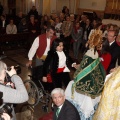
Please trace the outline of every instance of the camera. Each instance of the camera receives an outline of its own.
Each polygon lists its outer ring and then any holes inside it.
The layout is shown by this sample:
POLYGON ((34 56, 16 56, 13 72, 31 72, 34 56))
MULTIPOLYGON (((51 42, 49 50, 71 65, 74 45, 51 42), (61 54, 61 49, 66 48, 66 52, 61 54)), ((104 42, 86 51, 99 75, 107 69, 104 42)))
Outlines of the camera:
MULTIPOLYGON (((19 65, 15 65, 17 66, 14 66, 14 70, 15 69, 17 74, 20 74, 21 72, 21 67, 19 65)), ((11 69, 11 67, 8 67, 7 70, 10 71, 11 69)))
MULTIPOLYGON (((14 70, 15 69, 17 74, 20 74, 21 72, 21 67, 19 65, 15 65, 17 66, 14 66, 14 70)), ((6 75, 5 82, 11 82, 11 78, 8 74, 8 72, 6 75)), ((7 67, 7 70, 10 71, 11 69, 11 67, 7 67)))
MULTIPOLYGON (((0 108, 0 120, 4 120, 1 116, 3 113, 7 113, 9 116, 13 116, 11 114, 12 111, 11 104, 6 104, 4 105, 0 108)), ((3 92, 0 92, 0 105, 4 104, 3 103, 2 99, 3 95, 3 92)))

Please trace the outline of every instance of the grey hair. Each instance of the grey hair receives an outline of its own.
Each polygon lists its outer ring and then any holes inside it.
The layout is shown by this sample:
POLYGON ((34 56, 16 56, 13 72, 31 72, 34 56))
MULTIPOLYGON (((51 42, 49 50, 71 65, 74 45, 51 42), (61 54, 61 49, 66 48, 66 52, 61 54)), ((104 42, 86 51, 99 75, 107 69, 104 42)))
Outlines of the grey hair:
POLYGON ((7 69, 7 65, 2 61, 0 61, 0 73, 1 75, 1 71, 5 69, 7 69))
POLYGON ((56 89, 53 89, 51 93, 51 97, 53 97, 53 94, 59 93, 63 95, 61 96, 65 96, 65 93, 63 89, 59 88, 54 88, 56 89))

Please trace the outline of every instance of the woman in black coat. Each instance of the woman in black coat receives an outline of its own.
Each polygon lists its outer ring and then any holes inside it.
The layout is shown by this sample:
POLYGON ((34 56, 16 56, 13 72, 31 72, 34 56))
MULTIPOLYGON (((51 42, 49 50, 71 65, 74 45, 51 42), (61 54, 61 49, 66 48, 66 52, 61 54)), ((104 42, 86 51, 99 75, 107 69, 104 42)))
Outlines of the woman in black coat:
MULTIPOLYGON (((71 79, 70 78, 69 74, 70 70, 69 71, 68 65, 69 61, 71 63, 73 63, 72 59, 70 57, 67 53, 69 52, 65 51, 63 42, 62 40, 57 38, 57 39, 54 40, 51 47, 50 51, 49 51, 46 59, 43 66, 43 82, 47 82, 47 78, 48 70, 51 74, 52 80, 54 88, 62 88, 62 82, 66 88, 68 84, 71 79)), ((72 64, 73 67, 77 66, 75 65, 77 64, 72 64)))

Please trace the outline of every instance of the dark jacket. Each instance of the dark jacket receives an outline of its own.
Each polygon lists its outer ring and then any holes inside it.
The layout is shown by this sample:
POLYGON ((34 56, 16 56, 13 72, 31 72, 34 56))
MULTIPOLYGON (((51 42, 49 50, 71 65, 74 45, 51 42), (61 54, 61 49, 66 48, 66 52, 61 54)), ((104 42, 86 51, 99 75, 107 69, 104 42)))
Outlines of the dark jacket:
MULTIPOLYGON (((5 22, 5 29, 8 24, 8 21, 6 19, 5 22)), ((2 28, 2 21, 0 19, 0 28, 2 28)))
MULTIPOLYGON (((53 74, 57 73, 57 71, 59 63, 59 59, 58 55, 56 51, 55 52, 53 51, 49 51, 45 61, 43 65, 43 76, 47 76, 47 74, 50 68, 51 74, 53 74)), ((66 64, 68 68, 68 64, 70 63, 74 63, 73 62, 72 58, 68 55, 67 51, 64 51, 64 52, 66 56, 66 64)))
POLYGON ((38 11, 36 10, 30 10, 28 14, 29 19, 31 15, 34 15, 36 20, 37 18, 38 20, 38 11))
POLYGON ((87 39, 88 41, 88 37, 90 32, 92 28, 92 26, 90 24, 87 28, 86 26, 86 24, 83 28, 83 36, 85 31, 87 32, 87 39))
POLYGON ((67 100, 66 99, 60 111, 58 118, 56 118, 56 112, 57 108, 55 105, 54 110, 53 120, 81 120, 80 117, 80 116, 77 110, 74 105, 67 100))
POLYGON ((109 52, 111 55, 111 61, 107 71, 108 74, 112 68, 115 68, 116 62, 118 58, 120 55, 120 46, 117 46, 119 45, 115 42, 111 44, 113 45, 110 46, 110 51, 109 52))

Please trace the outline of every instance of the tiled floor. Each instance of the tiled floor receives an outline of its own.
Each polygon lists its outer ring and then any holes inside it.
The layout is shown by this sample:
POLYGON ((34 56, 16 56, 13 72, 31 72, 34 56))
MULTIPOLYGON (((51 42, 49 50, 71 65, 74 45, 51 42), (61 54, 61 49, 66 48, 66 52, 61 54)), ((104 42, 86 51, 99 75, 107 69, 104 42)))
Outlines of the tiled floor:
MULTIPOLYGON (((21 75, 20 73, 20 77, 21 77, 23 81, 29 79, 28 75, 30 74, 30 71, 27 69, 26 64, 28 60, 27 55, 28 51, 27 53, 27 50, 23 49, 20 49, 16 50, 9 50, 5 51, 5 53, 7 57, 2 60, 8 65, 6 66, 13 66, 20 65, 22 70, 21 75)), ((44 115, 47 114, 47 113, 43 111, 42 106, 44 104, 40 103, 36 106, 35 105, 34 112, 34 120, 37 120, 44 115)), ((20 118, 20 117, 18 113, 22 105, 21 103, 21 105, 17 105, 16 110, 18 118, 18 120, 32 120, 28 118, 29 119, 20 118)), ((74 70, 71 70, 70 77, 71 75, 71 80, 74 72, 74 70)), ((24 116, 28 114, 29 116, 29 114, 27 110, 25 114, 25 112, 21 115, 24 116)), ((51 111, 50 107, 49 110, 50 111, 51 111)), ((72 51, 71 54, 72 56, 72 51)))

